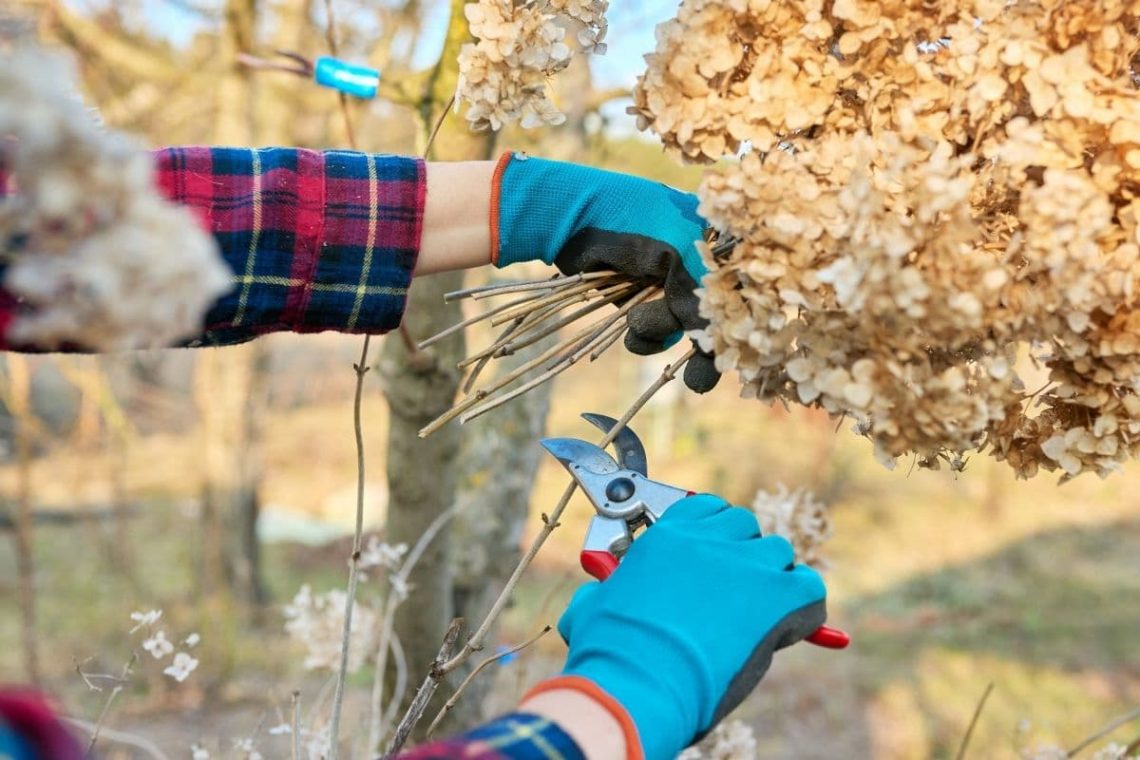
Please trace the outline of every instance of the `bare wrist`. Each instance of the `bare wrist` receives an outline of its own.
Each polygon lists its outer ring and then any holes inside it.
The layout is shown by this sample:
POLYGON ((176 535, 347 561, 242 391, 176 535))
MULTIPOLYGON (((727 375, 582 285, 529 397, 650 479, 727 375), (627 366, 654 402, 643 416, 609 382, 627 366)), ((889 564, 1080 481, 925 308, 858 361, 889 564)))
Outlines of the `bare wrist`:
POLYGON ((540 715, 556 724, 572 738, 588 760, 611 760, 615 758, 640 757, 640 745, 631 749, 621 722, 601 703, 579 690, 568 688, 553 688, 528 695, 519 707, 520 711, 540 715))

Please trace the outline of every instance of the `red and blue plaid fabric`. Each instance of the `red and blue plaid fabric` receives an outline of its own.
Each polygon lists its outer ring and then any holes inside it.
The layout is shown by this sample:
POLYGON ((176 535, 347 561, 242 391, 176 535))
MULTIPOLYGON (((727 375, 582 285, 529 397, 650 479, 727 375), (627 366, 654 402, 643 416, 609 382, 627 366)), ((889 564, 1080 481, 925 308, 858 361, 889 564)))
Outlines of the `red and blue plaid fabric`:
MULTIPOLYGON (((155 151, 156 177, 160 190, 172 200, 192 208, 217 241, 234 274, 234 288, 208 311, 201 336, 187 345, 220 345, 238 343, 273 331, 381 333, 399 326, 419 247, 426 182, 424 163, 418 159, 353 152, 274 148, 177 147, 155 151)), ((0 298, 0 312, 14 310, 13 300, 0 298)), ((9 189, 0 170, 0 197, 9 189)), ((176 241, 171 241, 170 255, 177 255, 176 241)))
POLYGON ((422 746, 400 755, 398 760, 584 760, 583 754, 568 734, 548 719, 524 713, 512 713, 486 724, 458 738, 422 746))

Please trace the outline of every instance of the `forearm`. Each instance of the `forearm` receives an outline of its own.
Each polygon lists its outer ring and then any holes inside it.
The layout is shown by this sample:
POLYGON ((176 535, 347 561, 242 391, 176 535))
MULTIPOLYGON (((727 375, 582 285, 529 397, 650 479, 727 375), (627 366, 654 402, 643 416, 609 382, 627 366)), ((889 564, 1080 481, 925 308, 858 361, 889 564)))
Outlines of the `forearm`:
POLYGON ((423 214, 423 232, 415 272, 416 276, 486 265, 491 261, 491 235, 490 231, 492 184, 495 161, 470 161, 466 162, 433 162, 426 165, 427 191, 423 214))

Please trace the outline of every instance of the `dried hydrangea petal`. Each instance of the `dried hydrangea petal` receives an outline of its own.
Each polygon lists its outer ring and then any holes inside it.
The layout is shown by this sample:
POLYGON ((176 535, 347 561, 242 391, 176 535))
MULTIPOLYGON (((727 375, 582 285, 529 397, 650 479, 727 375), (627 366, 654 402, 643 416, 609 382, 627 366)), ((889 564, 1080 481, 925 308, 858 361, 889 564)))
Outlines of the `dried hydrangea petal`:
POLYGON ((75 76, 63 58, 26 47, 0 58, 0 134, 15 138, 3 155, 20 193, 0 201, 0 241, 21 241, 18 248, 0 251, 8 262, 3 287, 30 307, 16 319, 5 336, 9 342, 51 348, 69 344, 104 351, 166 346, 200 332, 205 310, 231 287, 231 275, 211 237, 187 209, 160 199, 153 183, 153 166, 149 155, 123 136, 100 129, 74 91, 75 76))
POLYGON ((685 160, 706 163, 743 150, 740 160, 707 171, 699 192, 703 216, 740 242, 728 258, 708 263, 700 307, 711 324, 696 336, 722 371, 737 369, 744 397, 809 405, 852 418, 884 464, 913 453, 921 466, 962 468, 968 451, 983 450, 1028 477, 1043 471, 1108 475, 1140 450, 1140 183, 1140 80, 1131 65, 1140 50, 1140 5, 1122 0, 1088 3, 963 0, 938 4, 936 13, 920 2, 684 0, 675 19, 662 24, 633 98, 639 126, 659 134, 667 150, 685 160), (1023 378, 1027 355, 1047 372, 1048 383, 1023 378))
POLYGON ((605 50, 607 0, 479 0, 466 4, 464 12, 476 42, 463 45, 459 57, 459 78, 456 95, 457 104, 467 104, 466 117, 471 128, 478 130, 497 130, 507 123, 518 122, 524 127, 563 123, 565 118, 550 98, 548 79, 569 65, 574 52, 566 42, 566 27, 577 28, 576 41, 582 53, 603 54, 605 50))

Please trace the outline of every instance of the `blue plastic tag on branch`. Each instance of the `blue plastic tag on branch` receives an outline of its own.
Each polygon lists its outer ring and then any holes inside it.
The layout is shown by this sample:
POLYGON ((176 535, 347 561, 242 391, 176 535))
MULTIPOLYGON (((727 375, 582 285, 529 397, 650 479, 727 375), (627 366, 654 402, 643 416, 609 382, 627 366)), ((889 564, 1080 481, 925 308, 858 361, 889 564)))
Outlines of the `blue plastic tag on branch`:
POLYGON ((350 64, 328 56, 317 58, 314 74, 315 81, 322 85, 362 99, 370 99, 376 96, 380 79, 379 71, 369 67, 350 64))

